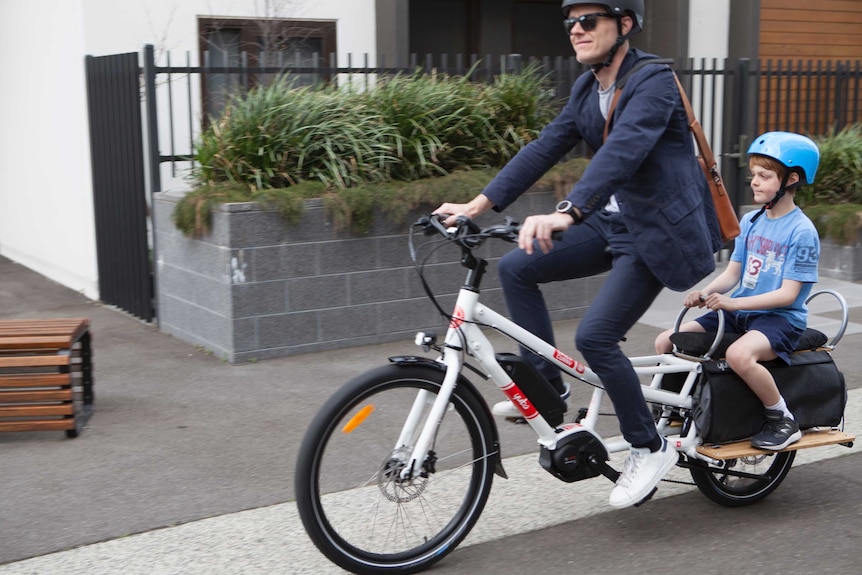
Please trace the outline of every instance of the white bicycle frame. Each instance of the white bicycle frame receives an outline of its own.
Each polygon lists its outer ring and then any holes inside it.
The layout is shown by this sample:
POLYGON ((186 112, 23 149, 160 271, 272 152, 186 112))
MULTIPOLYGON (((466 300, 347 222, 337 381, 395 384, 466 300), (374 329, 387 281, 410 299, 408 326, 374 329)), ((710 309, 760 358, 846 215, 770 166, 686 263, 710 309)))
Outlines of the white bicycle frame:
MULTIPOLYGON (((527 422, 538 436, 538 443, 550 450, 554 450, 560 440, 570 434, 587 429, 604 445, 608 453, 629 450, 630 444, 623 440, 607 443, 594 431, 605 390, 597 375, 587 366, 575 360, 512 321, 479 302, 479 293, 470 289, 461 288, 445 339, 442 362, 446 367, 446 375, 410 457, 411 464, 402 471, 403 478, 418 473, 432 444, 438 426, 443 417, 459 375, 463 367, 463 353, 472 356, 497 387, 518 406, 527 422), (569 424, 556 428, 550 425, 497 361, 494 348, 479 326, 488 326, 503 334, 548 360, 563 372, 594 387, 586 415, 579 424, 569 424)), ((668 419, 671 408, 692 409, 691 391, 701 370, 701 362, 668 354, 633 357, 629 358, 638 376, 651 376, 649 385, 642 384, 644 400, 667 406, 657 425, 659 433, 663 435, 669 430, 668 419), (688 372, 680 393, 659 389, 663 374, 688 372)), ((717 466, 720 462, 696 452, 701 442, 693 423, 684 437, 676 438, 669 442, 674 448, 690 457, 700 459, 717 466)), ((413 437, 429 392, 420 392, 402 431, 398 446, 409 445, 408 438, 413 437)))

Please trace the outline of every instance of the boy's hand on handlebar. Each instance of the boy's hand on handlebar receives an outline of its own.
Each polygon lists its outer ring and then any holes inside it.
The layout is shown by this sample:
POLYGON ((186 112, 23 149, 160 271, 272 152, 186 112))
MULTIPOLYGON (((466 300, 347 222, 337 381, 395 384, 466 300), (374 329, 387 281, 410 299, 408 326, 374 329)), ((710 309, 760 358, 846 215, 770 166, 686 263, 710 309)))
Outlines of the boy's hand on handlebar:
POLYGON ((701 307, 704 306, 713 311, 720 310, 718 309, 731 311, 735 309, 735 302, 732 298, 720 293, 713 293, 708 295, 702 296, 701 303, 701 307))
POLYGON ((688 293, 684 300, 684 306, 690 308, 695 307, 702 308, 705 304, 705 296, 701 290, 695 290, 688 293))
POLYGON ((560 231, 564 231, 570 227, 573 223, 572 219, 568 214, 554 212, 553 214, 529 216, 523 223, 520 230, 518 242, 519 248, 523 249, 528 254, 532 255, 533 252, 534 240, 543 253, 548 253, 553 247, 552 233, 560 231))

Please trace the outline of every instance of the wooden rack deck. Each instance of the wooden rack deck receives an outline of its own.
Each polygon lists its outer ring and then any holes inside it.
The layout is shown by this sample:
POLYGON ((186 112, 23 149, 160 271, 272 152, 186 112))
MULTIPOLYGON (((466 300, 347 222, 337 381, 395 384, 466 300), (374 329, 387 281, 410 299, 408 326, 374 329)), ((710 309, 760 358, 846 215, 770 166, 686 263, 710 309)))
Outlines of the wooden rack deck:
MULTIPOLYGON (((841 431, 829 429, 806 431, 801 439, 782 451, 791 451, 834 444, 840 444, 851 448, 856 437, 841 431)), ((719 445, 703 445, 697 448, 698 452, 714 459, 723 460, 736 459, 745 457, 762 455, 775 452, 762 450, 752 447, 748 439, 737 442, 719 445)))

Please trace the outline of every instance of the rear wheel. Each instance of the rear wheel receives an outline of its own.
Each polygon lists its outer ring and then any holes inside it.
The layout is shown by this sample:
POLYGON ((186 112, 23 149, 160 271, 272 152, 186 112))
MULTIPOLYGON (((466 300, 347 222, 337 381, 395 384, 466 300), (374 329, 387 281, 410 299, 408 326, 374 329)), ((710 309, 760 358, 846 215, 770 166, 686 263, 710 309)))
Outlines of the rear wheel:
POLYGON ((320 551, 340 567, 358 573, 412 573, 427 568, 453 550, 474 526, 488 498, 498 453, 486 405, 464 386, 456 386, 421 472, 410 478, 403 478, 401 473, 410 463, 410 454, 442 384, 443 372, 432 367, 389 365, 354 379, 337 392, 320 410, 307 432, 298 456, 295 479, 297 506, 306 531, 320 551), (419 418, 412 434, 401 433, 413 405, 419 418))
POLYGON ((725 506, 736 507, 753 504, 763 499, 778 487, 788 473, 796 455, 795 451, 782 452, 745 457, 724 461, 725 468, 712 467, 699 460, 691 460, 690 473, 698 489, 708 498, 714 502, 725 506), (728 473, 728 471, 747 473, 746 478, 728 473))

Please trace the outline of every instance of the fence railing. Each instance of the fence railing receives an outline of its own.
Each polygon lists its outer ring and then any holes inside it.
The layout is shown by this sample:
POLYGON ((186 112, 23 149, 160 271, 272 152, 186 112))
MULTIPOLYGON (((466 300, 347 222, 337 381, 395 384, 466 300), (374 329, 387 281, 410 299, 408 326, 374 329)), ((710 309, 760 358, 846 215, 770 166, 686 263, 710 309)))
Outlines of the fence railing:
POLYGON ((862 121, 862 112, 860 108, 860 80, 862 76, 862 61, 780 61, 766 60, 752 73, 757 79, 759 94, 760 124, 761 131, 779 129, 818 135, 862 121))
MULTIPOLYGON (((539 66, 555 96, 564 103, 576 78, 587 69, 573 57, 524 58, 518 55, 493 56, 463 55, 412 56, 404 66, 389 66, 381 55, 373 66, 367 57, 347 56, 346 65, 337 66, 335 54, 326 59, 297 55, 294 62, 287 56, 280 55, 276 66, 250 67, 242 57, 239 66, 208 66, 214 59, 205 54, 203 66, 191 66, 191 55, 186 54, 184 64, 174 65, 169 52, 158 65, 152 46, 146 46, 143 67, 150 124, 148 132, 151 157, 161 164, 170 163, 169 177, 179 178, 182 172, 194 166, 195 143, 210 116, 218 114, 227 94, 242 91, 286 73, 299 77, 304 83, 323 82, 373 89, 375 83, 388 76, 413 73, 463 75, 474 81, 486 82, 503 73, 515 73, 529 65, 539 66), (322 64, 308 66, 309 61, 322 64)), ((860 62, 799 62, 714 59, 677 60, 674 66, 690 97, 693 107, 716 154, 727 159, 744 157, 744 147, 756 131, 786 130, 817 135, 862 121, 860 106, 860 62)), ((151 189, 162 190, 159 169, 150 172, 155 181, 151 189)), ((586 155, 590 152, 583 147, 575 151, 586 155)))

